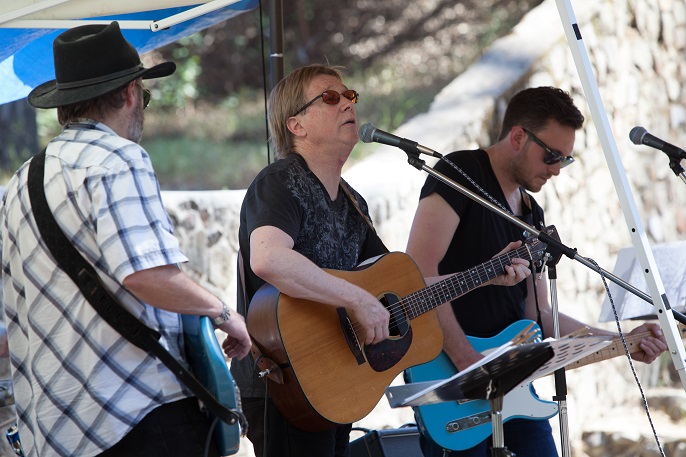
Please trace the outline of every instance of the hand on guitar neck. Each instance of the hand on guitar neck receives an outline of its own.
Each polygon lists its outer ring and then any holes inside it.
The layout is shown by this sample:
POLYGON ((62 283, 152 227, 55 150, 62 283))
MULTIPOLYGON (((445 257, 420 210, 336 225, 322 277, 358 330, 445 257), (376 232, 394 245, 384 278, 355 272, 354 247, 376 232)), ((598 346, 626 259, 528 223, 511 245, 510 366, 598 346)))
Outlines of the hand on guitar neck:
MULTIPOLYGON (((625 335, 625 340, 631 356, 633 360, 649 364, 656 360, 659 355, 668 349, 667 342, 659 325, 654 323, 644 323, 625 335)), ((618 335, 610 332, 600 332, 594 331, 587 327, 585 327, 565 336, 567 338, 594 334, 611 335, 615 338, 617 344, 621 344, 621 340, 618 335)))
MULTIPOLYGON (((515 257, 510 259, 510 264, 504 266, 504 272, 483 285, 514 286, 531 275, 530 262, 524 258, 515 257)), ((492 258, 496 258, 501 255, 513 251, 515 251, 522 246, 522 241, 516 241, 510 243, 502 250, 492 258)))

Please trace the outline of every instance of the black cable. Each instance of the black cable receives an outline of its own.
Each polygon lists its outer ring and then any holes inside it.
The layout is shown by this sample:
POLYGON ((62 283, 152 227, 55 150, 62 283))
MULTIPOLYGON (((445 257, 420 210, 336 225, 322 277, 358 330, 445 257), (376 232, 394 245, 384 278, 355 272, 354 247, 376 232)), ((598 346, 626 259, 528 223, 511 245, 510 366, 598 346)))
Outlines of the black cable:
POLYGON ((269 427, 267 425, 268 418, 269 384, 269 380, 268 377, 265 381, 264 411, 263 414, 263 453, 262 457, 266 455, 267 451, 269 427))
POLYGON ((259 9, 261 46, 263 82, 264 105, 265 119, 265 126, 267 150, 267 166, 272 162, 271 157, 269 135, 268 114, 267 99, 268 101, 267 81, 265 59, 264 31, 263 24, 262 0, 259 0, 260 9, 259 9))
POLYGON ((646 395, 643 388, 637 373, 627 344, 620 323, 617 311, 605 276, 599 265, 592 258, 584 258, 595 266, 600 275, 608 297, 614 317, 616 326, 633 376, 640 393, 643 405, 642 405, 646 413, 655 441, 661 456, 665 457, 664 450, 651 415, 646 395))
POLYGON ((537 276, 542 275, 545 267, 543 267, 540 273, 536 273, 536 267, 532 264, 532 285, 536 308, 536 321, 540 328, 541 334, 541 340, 544 340, 546 338, 542 320, 540 306, 538 297, 537 292, 537 276))
POLYGON ((209 451, 210 445, 212 438, 212 434, 217 424, 220 419, 219 418, 215 416, 214 420, 213 420, 209 429, 205 443, 205 447, 204 454, 205 457, 209 457, 209 451))
MULTIPOLYGON (((262 435, 263 433, 262 455, 256 457, 264 457, 266 453, 268 438, 268 429, 267 424, 268 416, 267 412, 268 408, 269 388, 269 379, 266 375, 264 379, 265 383, 264 405, 263 416, 263 420, 262 435)), ((253 368, 253 372, 259 372, 259 366, 258 364, 259 360, 265 357, 262 353, 254 361, 253 368)))

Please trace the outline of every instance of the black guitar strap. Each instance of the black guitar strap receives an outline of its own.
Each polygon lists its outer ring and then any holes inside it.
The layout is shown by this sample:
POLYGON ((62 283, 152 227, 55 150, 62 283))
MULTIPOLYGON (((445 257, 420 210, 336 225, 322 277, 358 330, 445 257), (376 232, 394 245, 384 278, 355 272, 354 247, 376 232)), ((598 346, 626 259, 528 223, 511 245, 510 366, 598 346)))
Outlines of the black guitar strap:
POLYGON ((226 423, 234 424, 238 419, 241 429, 245 430, 245 417, 238 411, 231 410, 223 405, 182 365, 159 343, 160 334, 142 323, 118 303, 117 299, 104 286, 94 268, 78 251, 72 244, 57 223, 48 205, 44 190, 44 172, 45 150, 35 156, 30 163, 28 175, 28 187, 30 201, 40 234, 59 267, 66 273, 79 288, 83 295, 104 320, 130 342, 141 349, 152 353, 177 376, 212 413, 226 423))
POLYGON ((376 243, 379 246, 386 252, 388 251, 383 242, 378 235, 373 225, 371 220, 362 210, 357 199, 350 188, 348 184, 342 179, 340 181, 340 185, 343 190, 350 201, 358 213, 366 223, 370 229, 376 243))

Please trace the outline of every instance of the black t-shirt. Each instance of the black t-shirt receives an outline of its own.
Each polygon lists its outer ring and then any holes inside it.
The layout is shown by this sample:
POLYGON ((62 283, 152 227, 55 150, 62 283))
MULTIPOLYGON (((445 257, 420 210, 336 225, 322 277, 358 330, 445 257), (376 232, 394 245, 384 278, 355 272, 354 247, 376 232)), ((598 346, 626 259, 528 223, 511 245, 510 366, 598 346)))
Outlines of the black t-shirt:
MULTIPOLYGON (((464 271, 491 258, 512 241, 525 239, 522 229, 494 212, 430 176, 422 189, 420 199, 437 192, 460 217, 460 221, 446 254, 439 264, 439 275, 464 271)), ((480 287, 453 301, 453 311, 466 334, 479 337, 492 337, 510 324, 524 318, 524 303, 527 291, 526 280, 512 287, 490 286, 480 287)), ((454 152, 444 157, 460 168, 488 193, 511 211, 491 166, 487 153, 482 150, 454 152)), ((543 210, 529 194, 522 205, 527 214, 517 216, 525 222, 538 228, 543 221, 543 210)), ((467 179, 450 165, 441 160, 436 164, 435 169, 476 194, 483 196, 467 179)))
MULTIPOLYGON (((259 173, 247 190, 240 212, 239 247, 244 261, 247 304, 254 294, 265 282, 250 269, 250 234, 256 229, 263 226, 273 226, 285 232, 294 240, 294 249, 322 268, 349 271, 366 259, 387 252, 382 242, 359 213, 342 188, 339 188, 337 199, 332 201, 323 185, 309 168, 303 157, 297 154, 291 154, 286 158, 269 165, 259 173)), ((232 371, 244 396, 263 396, 264 382, 255 382, 251 374, 253 369, 251 356, 239 361, 232 361, 232 371)), ((362 211, 368 216, 367 204, 361 196, 348 186, 356 199, 362 211)))
MULTIPOLYGON (((352 269, 367 258, 386 252, 383 246, 342 189, 339 189, 337 200, 331 201, 322 183, 309 169, 304 159, 299 154, 292 154, 286 158, 278 161, 262 170, 248 189, 241 209, 239 235, 239 243, 246 270, 246 289, 249 300, 264 281, 255 275, 250 268, 249 236, 255 229, 264 226, 273 226, 282 230, 294 240, 293 249, 306 257, 319 267, 347 271, 352 269)), ((357 193, 351 189, 364 213, 368 216, 367 202, 357 193)))

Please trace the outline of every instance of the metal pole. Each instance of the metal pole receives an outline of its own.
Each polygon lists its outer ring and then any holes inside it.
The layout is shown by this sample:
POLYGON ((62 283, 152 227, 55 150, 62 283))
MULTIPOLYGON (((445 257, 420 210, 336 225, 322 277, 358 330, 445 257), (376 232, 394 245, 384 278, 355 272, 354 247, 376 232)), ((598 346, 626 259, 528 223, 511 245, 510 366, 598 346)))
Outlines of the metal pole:
POLYGON ((272 0, 270 3, 270 14, 269 12, 270 22, 270 91, 284 77, 283 48, 283 5, 282 0, 272 0))
POLYGON ((660 276, 632 195, 604 107, 599 92, 572 7, 568 0, 556 0, 559 13, 592 115, 593 120, 609 167, 636 253, 645 276, 660 325, 668 345, 674 366, 681 380, 682 385, 686 391, 686 351, 677 330, 677 326, 662 283, 660 276))

